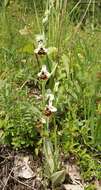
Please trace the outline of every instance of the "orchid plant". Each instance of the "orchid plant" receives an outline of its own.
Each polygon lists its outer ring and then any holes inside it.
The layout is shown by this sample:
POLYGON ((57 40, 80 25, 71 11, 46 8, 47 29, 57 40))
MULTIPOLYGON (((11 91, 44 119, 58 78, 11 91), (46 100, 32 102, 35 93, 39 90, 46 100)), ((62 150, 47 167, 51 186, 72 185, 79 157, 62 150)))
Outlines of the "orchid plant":
MULTIPOLYGON (((45 165, 44 165, 46 173, 45 174, 50 180, 51 178, 52 186, 53 187, 64 180, 65 176, 65 170, 60 171, 59 152, 59 150, 57 142, 57 128, 55 120, 55 113, 57 112, 57 108, 56 105, 54 105, 56 98, 54 94, 52 92, 53 90, 56 94, 57 90, 58 92, 59 82, 56 82, 53 86, 55 87, 47 90, 47 82, 48 80, 51 81, 54 73, 56 69, 57 65, 56 60, 55 61, 55 65, 52 69, 52 66, 51 69, 47 67, 49 66, 47 62, 49 60, 48 57, 50 49, 55 51, 56 54, 56 48, 52 47, 46 48, 46 46, 45 33, 43 32, 44 33, 40 35, 40 34, 36 36, 36 42, 37 46, 34 52, 37 59, 37 62, 39 62, 39 58, 41 60, 43 60, 43 57, 46 57, 46 61, 44 58, 45 61, 41 61, 41 69, 37 75, 38 79, 41 84, 42 94, 42 116, 41 121, 43 124, 43 131, 42 135, 43 143, 43 150, 45 158, 45 165), (55 138, 54 142, 51 142, 50 135, 50 123, 52 119, 53 117, 54 126, 54 130, 55 138)), ((50 15, 51 10, 54 5, 53 1, 51 1, 50 8, 45 11, 45 16, 42 21, 43 25, 47 22, 50 15)))

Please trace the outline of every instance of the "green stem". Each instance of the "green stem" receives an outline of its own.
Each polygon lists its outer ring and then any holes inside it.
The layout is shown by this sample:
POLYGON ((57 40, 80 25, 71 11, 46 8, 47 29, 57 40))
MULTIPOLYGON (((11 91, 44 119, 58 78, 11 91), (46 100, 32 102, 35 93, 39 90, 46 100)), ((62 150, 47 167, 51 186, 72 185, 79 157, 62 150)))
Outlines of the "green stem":
POLYGON ((37 62, 39 69, 40 67, 40 61, 39 63, 38 55, 36 53, 35 55, 37 62))
POLYGON ((48 134, 49 131, 49 118, 47 116, 47 121, 46 128, 48 134))
POLYGON ((42 81, 42 103, 43 109, 45 106, 45 85, 46 85, 45 81, 42 81))
POLYGON ((55 116, 54 118, 54 128, 55 140, 54 144, 55 146, 55 153, 57 150, 57 129, 55 120, 55 116))
POLYGON ((59 152, 57 138, 57 128, 55 118, 54 116, 54 135, 55 137, 54 142, 54 146, 55 152, 54 150, 55 154, 54 152, 55 165, 55 170, 57 171, 59 166, 58 162, 59 156, 59 152))

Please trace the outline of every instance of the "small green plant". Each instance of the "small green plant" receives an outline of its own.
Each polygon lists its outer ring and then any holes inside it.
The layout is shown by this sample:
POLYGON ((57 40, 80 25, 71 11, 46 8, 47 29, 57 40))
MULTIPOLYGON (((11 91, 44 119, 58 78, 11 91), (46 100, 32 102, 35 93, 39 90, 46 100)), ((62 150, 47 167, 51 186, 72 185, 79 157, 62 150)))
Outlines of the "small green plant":
POLYGON ((84 189, 87 190, 96 190, 96 189, 95 185, 89 185, 84 189))

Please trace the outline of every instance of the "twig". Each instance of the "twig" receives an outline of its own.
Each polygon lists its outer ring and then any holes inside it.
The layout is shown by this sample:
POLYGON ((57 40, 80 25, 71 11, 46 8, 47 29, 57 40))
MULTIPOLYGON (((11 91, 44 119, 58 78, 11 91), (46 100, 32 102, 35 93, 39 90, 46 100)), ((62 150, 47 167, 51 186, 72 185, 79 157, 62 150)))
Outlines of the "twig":
POLYGON ((19 89, 21 90, 26 84, 29 80, 26 80, 19 89))
POLYGON ((70 36, 70 41, 69 39, 71 45, 72 44, 75 42, 73 41, 79 29, 82 24, 84 19, 85 19, 87 13, 92 2, 92 0, 89 0, 89 4, 88 2, 87 7, 81 19, 77 25, 76 25, 73 35, 70 36))
POLYGON ((81 19, 79 23, 78 23, 76 27, 76 32, 78 30, 82 23, 88 11, 91 4, 92 0, 89 0, 89 2, 84 14, 81 19))
POLYGON ((0 179, 0 183, 4 186, 4 184, 0 179))
POLYGON ((34 188, 23 182, 19 180, 11 175, 10 177, 15 180, 19 183, 33 190, 36 190, 34 188))
POLYGON ((74 6, 70 12, 69 14, 68 12, 68 16, 70 16, 72 13, 77 7, 81 2, 81 0, 79 0, 75 6, 74 6))
POLYGON ((13 167, 9 174, 7 179, 2 190, 5 190, 5 186, 6 187, 9 180, 11 176, 11 174, 13 170, 13 167))

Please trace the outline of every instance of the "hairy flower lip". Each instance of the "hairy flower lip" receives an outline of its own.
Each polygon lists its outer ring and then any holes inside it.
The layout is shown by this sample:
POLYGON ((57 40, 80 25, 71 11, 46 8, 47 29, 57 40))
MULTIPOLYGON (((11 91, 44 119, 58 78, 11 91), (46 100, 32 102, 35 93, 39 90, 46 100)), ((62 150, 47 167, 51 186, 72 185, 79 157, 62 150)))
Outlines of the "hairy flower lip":
POLYGON ((43 48, 39 48, 35 49, 34 53, 40 55, 46 55, 47 53, 47 49, 43 48))
POLYGON ((46 67, 46 65, 43 65, 41 70, 38 74, 38 78, 44 80, 48 80, 50 76, 50 73, 48 71, 46 67))
POLYGON ((34 51, 35 54, 42 55, 46 55, 48 51, 48 49, 44 47, 44 46, 43 42, 40 41, 38 45, 38 49, 37 47, 34 51))
POLYGON ((51 105, 46 105, 44 112, 44 114, 48 117, 52 115, 53 113, 57 112, 57 108, 51 105))
POLYGON ((34 53, 40 55, 46 55, 47 54, 47 50, 44 48, 39 48, 35 49, 34 53))

